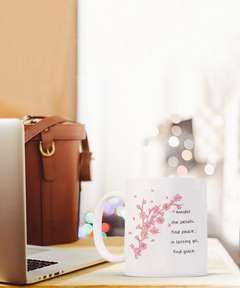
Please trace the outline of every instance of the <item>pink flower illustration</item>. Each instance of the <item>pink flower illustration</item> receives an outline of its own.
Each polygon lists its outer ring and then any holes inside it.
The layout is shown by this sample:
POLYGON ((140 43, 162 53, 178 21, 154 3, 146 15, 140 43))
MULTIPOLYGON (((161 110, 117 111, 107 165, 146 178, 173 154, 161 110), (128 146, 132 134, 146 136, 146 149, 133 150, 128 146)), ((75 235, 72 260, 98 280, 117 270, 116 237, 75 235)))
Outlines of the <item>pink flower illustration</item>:
POLYGON ((182 197, 183 196, 181 196, 178 194, 177 194, 172 198, 176 201, 181 201, 182 197))
POLYGON ((163 209, 166 211, 168 211, 170 208, 170 204, 168 203, 164 203, 163 205, 163 209))
POLYGON ((147 244, 143 242, 142 241, 139 245, 140 249, 143 250, 147 249, 147 244))
MULTIPOLYGON (((181 201, 182 197, 178 194, 176 194, 170 201, 170 203, 164 203, 161 209, 161 205, 155 205, 151 208, 145 207, 144 205, 148 202, 144 199, 143 198, 141 205, 136 205, 136 208, 140 210, 139 216, 141 220, 141 223, 136 226, 136 230, 140 230, 140 235, 135 235, 135 239, 139 242, 136 248, 133 243, 129 247, 133 250, 135 259, 137 259, 141 256, 143 251, 147 249, 147 243, 142 241, 149 239, 148 238, 149 231, 152 235, 160 234, 159 228, 156 228, 157 224, 164 224, 165 220, 163 217, 164 215, 164 211, 168 211, 172 206, 176 206, 177 209, 182 209, 182 204, 178 204, 174 203, 177 202, 181 201), (147 213, 144 211, 148 211, 147 213)), ((152 242, 156 241, 153 239, 151 239, 151 243, 152 242)), ((135 221, 136 219, 135 217, 131 218, 135 221)), ((170 225, 172 224, 168 223, 168 227, 172 226, 170 225)), ((150 203, 153 203, 153 200, 151 200, 150 203)), ((176 210, 172 210, 173 213, 176 210)), ((130 231, 129 234, 131 233, 130 231)))
POLYGON ((128 232, 129 235, 133 234, 131 233, 133 232, 128 232))
POLYGON ((165 220, 163 217, 160 216, 156 218, 157 223, 159 224, 163 224, 165 220))
POLYGON ((143 219, 143 220, 147 218, 147 216, 145 212, 142 212, 139 214, 141 219, 143 219))
POLYGON ((140 236, 142 237, 142 241, 144 239, 148 239, 148 232, 146 231, 141 231, 140 236))
POLYGON ((148 222, 147 222, 143 224, 143 228, 147 230, 151 228, 151 224, 148 222))
POLYGON ((159 208, 156 204, 153 208, 153 212, 157 214, 158 212, 159 214, 159 208))
POLYGON ((154 227, 149 231, 154 235, 159 233, 159 229, 155 227, 154 227))

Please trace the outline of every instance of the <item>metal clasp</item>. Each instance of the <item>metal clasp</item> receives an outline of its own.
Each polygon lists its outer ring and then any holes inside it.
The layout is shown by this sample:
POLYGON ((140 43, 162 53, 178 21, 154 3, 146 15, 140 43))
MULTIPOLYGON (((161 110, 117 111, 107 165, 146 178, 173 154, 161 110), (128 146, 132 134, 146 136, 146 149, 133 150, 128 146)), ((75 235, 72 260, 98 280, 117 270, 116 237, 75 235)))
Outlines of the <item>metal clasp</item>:
POLYGON ((50 152, 48 148, 46 152, 43 150, 42 143, 42 141, 40 141, 39 144, 39 149, 41 153, 44 157, 51 157, 55 152, 55 145, 53 141, 52 144, 51 150, 50 152))

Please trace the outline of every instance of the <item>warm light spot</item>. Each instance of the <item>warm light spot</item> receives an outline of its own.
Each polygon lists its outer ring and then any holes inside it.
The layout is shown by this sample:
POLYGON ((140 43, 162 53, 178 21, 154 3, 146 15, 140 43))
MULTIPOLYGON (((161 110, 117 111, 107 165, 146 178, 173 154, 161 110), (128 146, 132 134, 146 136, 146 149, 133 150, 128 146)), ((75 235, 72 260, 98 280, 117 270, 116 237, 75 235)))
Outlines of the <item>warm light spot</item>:
POLYGON ((216 162, 212 162, 208 160, 207 163, 208 164, 212 166, 214 168, 216 168, 217 164, 216 162))
POLYGON ((108 223, 102 223, 102 232, 106 232, 105 233, 109 231, 110 229, 110 227, 108 223))
POLYGON ((182 158, 186 161, 190 161, 192 158, 192 153, 188 150, 184 150, 182 153, 182 158))
POLYGON ((176 126, 173 126, 171 130, 173 135, 177 136, 181 135, 182 131, 182 130, 179 126, 175 125, 176 126))
POLYGON ((181 117, 176 113, 172 113, 174 114, 171 114, 170 118, 172 122, 177 124, 178 123, 181 121, 181 117))
POLYGON ((186 176, 188 172, 187 168, 184 166, 182 165, 178 167, 177 170, 177 174, 180 176, 186 176))

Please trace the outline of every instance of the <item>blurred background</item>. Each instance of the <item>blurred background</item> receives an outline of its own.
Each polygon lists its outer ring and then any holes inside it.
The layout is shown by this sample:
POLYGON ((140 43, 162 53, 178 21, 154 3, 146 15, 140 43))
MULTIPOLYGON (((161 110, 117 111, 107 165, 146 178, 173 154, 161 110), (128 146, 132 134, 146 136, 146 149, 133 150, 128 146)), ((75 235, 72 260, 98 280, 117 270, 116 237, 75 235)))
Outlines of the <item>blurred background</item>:
MULTIPOLYGON (((209 237, 218 237, 239 265, 239 111, 240 83, 240 1, 168 1, 110 0, 94 1, 80 0, 78 7, 78 120, 86 125, 93 154, 92 168, 93 182, 82 184, 81 223, 79 233, 81 237, 92 236, 92 218, 95 206, 100 197, 109 191, 118 190, 124 191, 125 178, 152 176, 163 177, 198 177, 207 179, 208 187, 208 229, 209 237)), ((103 232, 105 236, 124 234, 124 204, 114 198, 105 208, 103 232)))
MULTIPOLYGON (((222 242, 238 265, 240 265, 239 252, 239 168, 240 47, 240 2, 236 0, 168 0, 47 0, 0 0, 0 117, 22 117, 27 114, 50 115, 58 114, 76 120, 86 125, 90 146, 94 159, 92 163, 92 181, 82 183, 79 237, 92 237, 92 220, 94 209, 98 201, 104 194, 113 190, 124 190, 125 178, 150 176, 159 177, 198 177, 207 179, 208 187, 208 237, 216 237, 222 242)), ((124 204, 118 199, 112 199, 105 208, 102 231, 104 236, 115 236, 124 235, 124 204)))

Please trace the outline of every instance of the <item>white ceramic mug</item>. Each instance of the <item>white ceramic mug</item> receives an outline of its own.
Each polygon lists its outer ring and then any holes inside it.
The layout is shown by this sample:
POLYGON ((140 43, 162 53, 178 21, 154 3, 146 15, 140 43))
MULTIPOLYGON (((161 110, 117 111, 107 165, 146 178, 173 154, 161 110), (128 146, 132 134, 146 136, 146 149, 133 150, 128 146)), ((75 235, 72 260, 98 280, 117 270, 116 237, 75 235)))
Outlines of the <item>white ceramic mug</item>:
POLYGON ((125 262, 125 275, 132 276, 155 277, 170 277, 201 276, 207 274, 207 207, 206 180, 193 178, 136 178, 136 179, 126 179, 126 189, 125 193, 115 191, 109 193, 102 197, 95 208, 93 225, 95 245, 100 255, 105 259, 111 262, 125 262), (104 244, 101 231, 102 215, 105 206, 110 199, 117 197, 125 202, 125 253, 120 256, 115 256, 109 253, 104 244))

